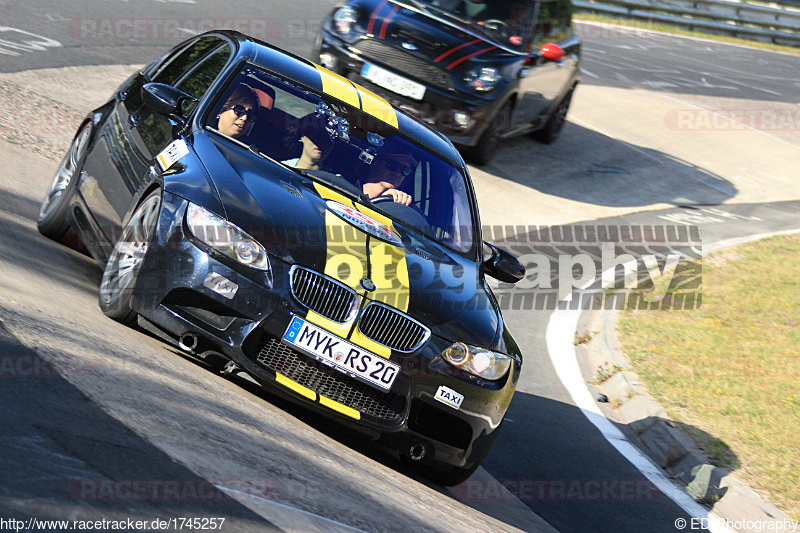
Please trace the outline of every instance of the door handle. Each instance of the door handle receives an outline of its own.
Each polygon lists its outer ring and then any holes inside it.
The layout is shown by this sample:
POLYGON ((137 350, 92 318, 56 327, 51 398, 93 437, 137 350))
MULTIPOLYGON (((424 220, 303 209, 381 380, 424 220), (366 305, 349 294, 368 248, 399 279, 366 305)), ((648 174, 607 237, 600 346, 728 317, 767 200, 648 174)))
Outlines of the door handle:
POLYGON ((132 115, 129 115, 129 121, 133 127, 137 127, 139 122, 138 116, 134 114, 130 114, 132 115))

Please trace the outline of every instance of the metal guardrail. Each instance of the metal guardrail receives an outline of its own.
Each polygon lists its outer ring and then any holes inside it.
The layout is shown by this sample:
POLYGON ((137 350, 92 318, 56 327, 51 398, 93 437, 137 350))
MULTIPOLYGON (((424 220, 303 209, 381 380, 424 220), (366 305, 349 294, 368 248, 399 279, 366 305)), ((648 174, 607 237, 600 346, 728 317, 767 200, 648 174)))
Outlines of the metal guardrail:
POLYGON ((667 23, 690 29, 733 36, 742 38, 796 46, 800 46, 800 0, 785 0, 778 4, 774 3, 769 5, 755 4, 742 1, 723 0, 571 0, 576 11, 594 13, 616 17, 667 23))

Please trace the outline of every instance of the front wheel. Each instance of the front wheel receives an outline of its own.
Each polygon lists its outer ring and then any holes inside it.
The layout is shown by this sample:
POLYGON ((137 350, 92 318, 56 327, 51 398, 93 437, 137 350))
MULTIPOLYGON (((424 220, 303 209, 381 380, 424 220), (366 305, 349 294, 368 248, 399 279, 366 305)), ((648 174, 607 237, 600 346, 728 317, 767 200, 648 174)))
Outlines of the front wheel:
POLYGON ((557 139, 565 123, 571 102, 572 96, 575 88, 571 88, 563 99, 554 113, 549 118, 545 124, 541 129, 535 131, 531 134, 534 139, 545 144, 551 144, 557 139))
POLYGON ((91 125, 87 124, 80 129, 67 153, 58 168, 51 184, 42 202, 37 218, 37 226, 40 233, 49 239, 61 241, 69 228, 68 215, 69 200, 70 192, 77 182, 91 134, 91 125))
POLYGON ((468 156, 472 161, 481 166, 489 163, 495 156, 501 136, 509 126, 511 114, 511 106, 508 102, 497 114, 481 136, 477 144, 473 147, 469 149, 468 156))
POLYGON ((104 314, 117 321, 128 324, 132 324, 137 314, 131 308, 132 293, 138 273, 144 260, 156 230, 162 200, 160 190, 156 190, 148 195, 137 207, 110 255, 105 267, 99 291, 99 304, 104 314))

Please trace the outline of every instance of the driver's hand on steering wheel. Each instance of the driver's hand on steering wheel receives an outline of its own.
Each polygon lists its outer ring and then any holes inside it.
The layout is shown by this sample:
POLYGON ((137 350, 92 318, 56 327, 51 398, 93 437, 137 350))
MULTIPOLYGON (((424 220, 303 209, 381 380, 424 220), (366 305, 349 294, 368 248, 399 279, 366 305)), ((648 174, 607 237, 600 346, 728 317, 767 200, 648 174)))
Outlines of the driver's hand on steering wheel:
POLYGON ((403 205, 410 205, 412 199, 411 195, 397 189, 391 188, 386 190, 381 194, 384 196, 390 196, 395 203, 399 203, 403 205))

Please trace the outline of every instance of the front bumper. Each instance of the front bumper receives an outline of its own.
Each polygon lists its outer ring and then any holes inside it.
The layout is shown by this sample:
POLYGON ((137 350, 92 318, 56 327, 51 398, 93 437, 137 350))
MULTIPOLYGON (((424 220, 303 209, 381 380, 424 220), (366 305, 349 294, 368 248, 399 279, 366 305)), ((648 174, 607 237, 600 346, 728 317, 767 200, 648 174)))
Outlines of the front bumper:
POLYGON ((402 367, 390 391, 384 392, 333 369, 287 346, 281 339, 293 315, 305 317, 308 312, 291 294, 288 265, 272 256, 272 277, 250 270, 216 255, 199 244, 185 231, 184 220, 187 200, 165 192, 158 229, 138 276, 133 296, 134 311, 176 338, 188 333, 196 335, 200 340, 195 352, 216 351, 235 362, 266 387, 288 396, 295 401, 327 414, 358 430, 380 438, 401 451, 421 442, 428 446, 430 461, 468 468, 481 453, 500 423, 513 394, 519 369, 516 364, 506 377, 496 382, 480 382, 435 357, 451 343, 433 335, 415 352, 407 354, 392 351, 390 359, 402 367), (440 386, 445 386, 465 396, 458 411, 434 399, 440 386), (236 294, 229 298, 206 285, 211 273, 237 285, 236 294))
POLYGON ((397 67, 370 56, 358 53, 358 49, 341 40, 332 33, 323 29, 317 47, 312 56, 313 60, 386 99, 393 105, 442 132, 455 144, 465 146, 473 146, 478 143, 480 136, 499 110, 500 104, 504 99, 503 95, 496 95, 493 100, 482 99, 466 93, 451 86, 446 88, 428 83, 428 80, 418 77, 413 80, 426 85, 426 90, 422 100, 416 100, 396 93, 373 83, 360 74, 366 61, 407 77, 415 77, 407 72, 398 71, 397 67), (465 128, 458 125, 454 117, 455 112, 467 113, 469 117, 468 124, 465 128), (326 56, 333 61, 323 61, 322 56, 326 56))

